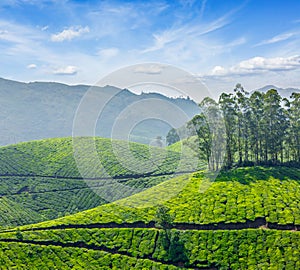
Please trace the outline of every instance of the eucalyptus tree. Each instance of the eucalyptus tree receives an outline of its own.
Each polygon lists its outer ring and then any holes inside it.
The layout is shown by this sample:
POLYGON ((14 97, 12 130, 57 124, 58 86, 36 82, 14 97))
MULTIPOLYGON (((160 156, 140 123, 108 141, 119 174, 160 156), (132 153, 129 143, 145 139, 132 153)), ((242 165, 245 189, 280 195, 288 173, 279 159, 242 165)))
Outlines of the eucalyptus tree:
POLYGON ((292 152, 293 158, 296 162, 300 163, 300 93, 293 93, 290 98, 291 98, 289 109, 290 129, 289 135, 290 149, 292 152))
POLYGON ((249 125, 250 137, 250 148, 251 148, 254 155, 254 160, 257 165, 261 162, 263 155, 263 125, 264 105, 263 107, 264 101, 264 93, 258 91, 254 91, 256 92, 252 93, 249 99, 250 109, 249 125))
POLYGON ((237 138, 238 146, 239 164, 243 164, 243 155, 244 153, 245 161, 248 162, 249 145, 249 119, 250 115, 249 102, 248 95, 250 94, 246 91, 245 91, 241 84, 237 84, 234 90, 235 95, 234 96, 235 105, 237 118, 237 138))
POLYGON ((282 98, 275 89, 270 89, 264 96, 264 122, 265 126, 264 131, 265 145, 264 143, 265 149, 265 162, 269 162, 268 161, 270 157, 272 163, 276 163, 278 160, 278 153, 280 152, 284 137, 285 119, 284 109, 281 107, 282 98))
POLYGON ((235 134, 237 121, 236 120, 236 105, 235 103, 233 94, 222 93, 219 99, 219 101, 220 107, 223 113, 224 120, 225 126, 226 148, 226 161, 225 165, 227 168, 231 168, 233 164, 234 160, 234 154, 236 150, 236 138, 235 134))

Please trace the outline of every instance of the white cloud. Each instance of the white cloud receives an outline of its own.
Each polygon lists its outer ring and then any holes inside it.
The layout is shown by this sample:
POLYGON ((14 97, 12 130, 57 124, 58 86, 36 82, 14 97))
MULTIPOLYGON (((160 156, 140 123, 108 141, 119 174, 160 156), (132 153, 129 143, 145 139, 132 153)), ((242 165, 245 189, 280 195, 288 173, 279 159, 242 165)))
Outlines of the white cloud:
POLYGON ((76 66, 65 66, 67 67, 62 67, 58 68, 53 71, 53 74, 58 75, 73 75, 77 74, 78 70, 76 66))
POLYGON ((265 40, 255 45, 255 46, 259 46, 264 45, 272 44, 287 40, 291 38, 292 37, 293 37, 298 33, 291 32, 289 33, 285 33, 277 35, 271 38, 272 39, 265 40))
POLYGON ((221 66, 215 66, 208 76, 209 77, 221 76, 242 75, 247 75, 263 73, 275 71, 275 72, 282 71, 286 71, 295 70, 300 68, 300 55, 297 55, 289 57, 279 57, 271 58, 259 57, 255 57, 242 61, 236 65, 233 66, 227 69, 221 66))
POLYGON ((37 67, 37 65, 35 64, 29 64, 28 66, 27 64, 27 69, 36 69, 37 67))
POLYGON ((226 74, 226 69, 224 67, 220 66, 215 66, 211 72, 212 75, 222 75, 226 74))
POLYGON ((253 71, 257 70, 266 71, 274 71, 291 70, 296 69, 300 67, 300 55, 295 55, 297 56, 285 57, 266 58, 262 57, 255 57, 241 62, 235 67, 231 70, 242 71, 253 71))
POLYGON ((81 28, 83 27, 71 27, 62 31, 62 32, 55 34, 54 33, 51 37, 51 40, 54 42, 61 42, 67 40, 71 40, 82 35, 83 34, 88 33, 90 32, 89 27, 85 26, 87 27, 81 28))

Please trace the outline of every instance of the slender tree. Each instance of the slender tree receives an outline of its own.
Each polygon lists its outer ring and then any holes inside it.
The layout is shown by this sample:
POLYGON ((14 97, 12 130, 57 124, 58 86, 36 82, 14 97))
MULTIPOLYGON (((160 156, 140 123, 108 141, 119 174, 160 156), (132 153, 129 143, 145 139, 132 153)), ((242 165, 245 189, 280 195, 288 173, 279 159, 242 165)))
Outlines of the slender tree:
POLYGON ((234 95, 230 94, 222 93, 220 97, 219 102, 223 114, 225 125, 226 148, 226 160, 225 165, 227 168, 231 168, 233 164, 234 160, 234 153, 236 148, 235 146, 235 142, 236 120, 236 108, 233 96, 234 95))
POLYGON ((249 95, 240 84, 237 84, 233 94, 222 93, 218 103, 208 97, 200 103, 201 113, 193 118, 187 125, 190 129, 189 133, 198 135, 199 151, 202 159, 206 160, 211 170, 218 170, 225 152, 225 159, 224 166, 229 169, 233 166, 256 165, 277 165, 287 163, 300 166, 300 93, 293 93, 290 98, 282 98, 276 89, 271 89, 265 93, 256 91, 249 95), (222 130, 222 123, 224 127, 222 130))

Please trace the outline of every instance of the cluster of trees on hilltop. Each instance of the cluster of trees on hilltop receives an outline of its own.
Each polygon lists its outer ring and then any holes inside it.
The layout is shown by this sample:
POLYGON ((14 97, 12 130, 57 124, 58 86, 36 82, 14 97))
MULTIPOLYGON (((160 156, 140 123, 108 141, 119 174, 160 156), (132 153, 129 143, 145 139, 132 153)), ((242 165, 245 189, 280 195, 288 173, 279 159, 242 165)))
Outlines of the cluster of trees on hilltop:
MULTIPOLYGON (((241 85, 237 84, 233 93, 222 93, 217 102, 209 98, 204 99, 200 106, 202 109, 202 113, 196 116, 188 123, 187 128, 192 127, 190 135, 198 135, 199 150, 200 154, 210 162, 217 162, 221 160, 220 155, 224 156, 223 162, 223 167, 230 168, 235 165, 239 166, 252 165, 274 165, 287 164, 300 166, 300 93, 293 93, 289 99, 281 97, 277 90, 271 89, 265 93, 256 91, 251 94, 245 91, 241 85), (217 146, 216 144, 222 144, 224 141, 224 146, 217 146)), ((174 130, 169 133, 174 134, 174 130)), ((174 140, 174 136, 169 138, 174 140)), ((216 168, 215 164, 212 169, 216 168)))

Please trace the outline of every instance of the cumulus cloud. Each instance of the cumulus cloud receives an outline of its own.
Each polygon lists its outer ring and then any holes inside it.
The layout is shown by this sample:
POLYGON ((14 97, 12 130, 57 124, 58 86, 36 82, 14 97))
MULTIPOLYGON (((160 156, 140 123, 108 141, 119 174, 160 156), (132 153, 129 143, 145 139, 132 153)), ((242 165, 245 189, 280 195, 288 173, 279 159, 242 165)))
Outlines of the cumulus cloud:
POLYGON ((226 73, 226 69, 224 67, 220 66, 215 66, 211 72, 212 75, 224 75, 226 73))
POLYGON ((253 71, 257 70, 268 71, 273 71, 290 70, 295 69, 300 67, 300 56, 296 55, 297 56, 285 57, 268 58, 260 57, 255 57, 241 62, 237 65, 238 66, 233 68, 233 70, 242 71, 253 71))
POLYGON ((77 74, 78 70, 76 66, 68 66, 64 67, 58 68, 53 71, 53 74, 58 75, 73 75, 77 74))
POLYGON ((233 66, 227 69, 221 66, 215 66, 212 70, 208 76, 219 76, 242 75, 247 75, 263 73, 271 71, 285 71, 294 70, 300 68, 300 56, 298 55, 288 57, 279 57, 271 58, 259 57, 255 57, 242 61, 236 65, 233 66))
POLYGON ((54 33, 51 37, 51 40, 54 42, 61 42, 67 40, 71 40, 84 34, 90 32, 89 27, 85 26, 87 27, 71 27, 62 31, 62 32, 55 34, 54 33))
POLYGON ((37 65, 35 64, 29 64, 28 66, 27 64, 27 69, 36 69, 37 67, 37 65))

